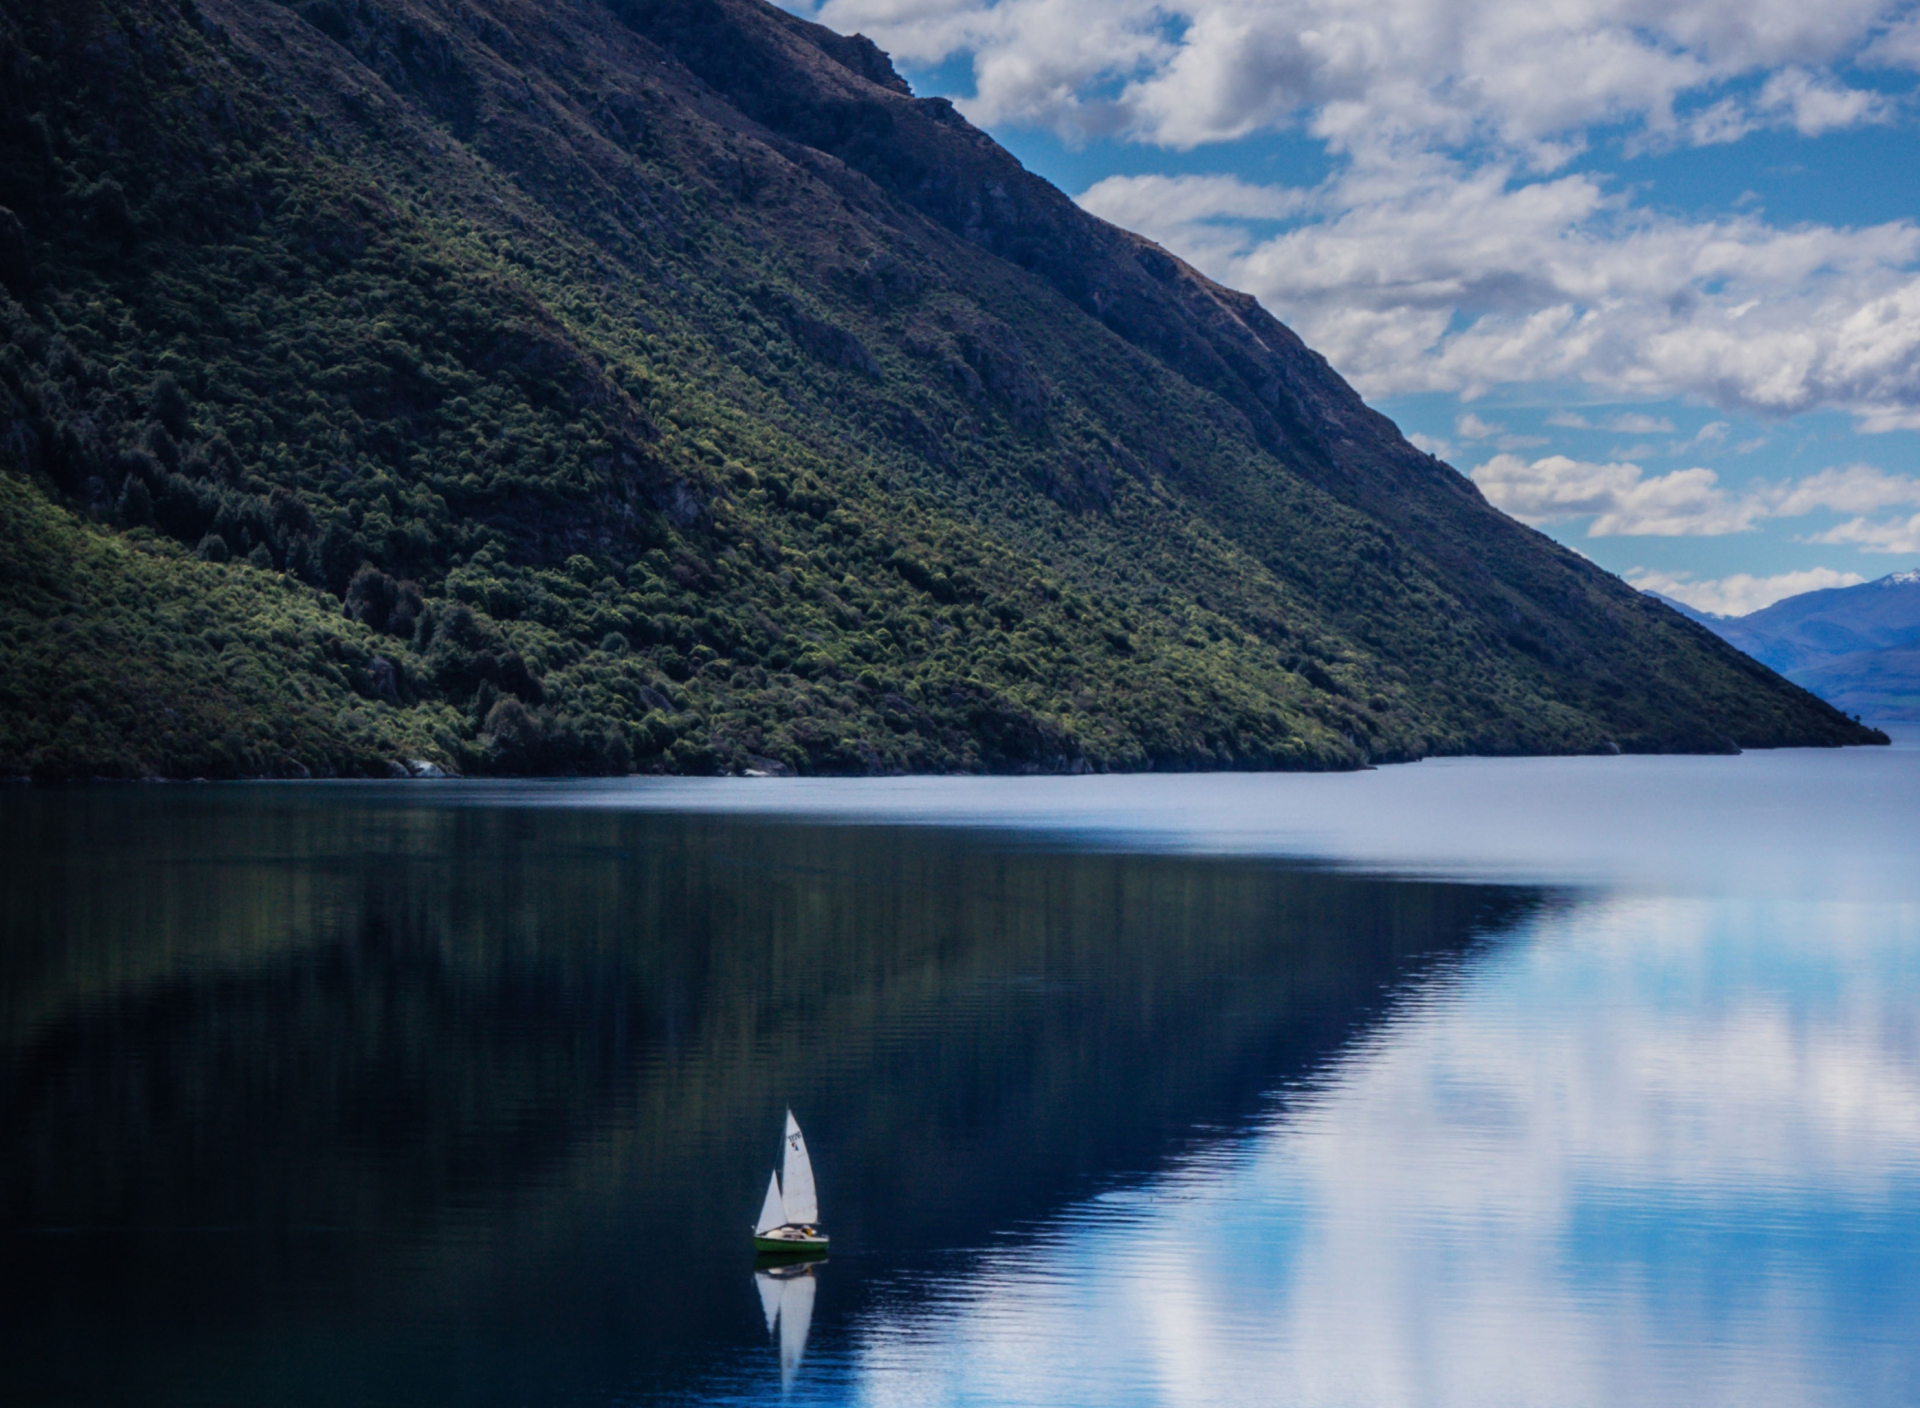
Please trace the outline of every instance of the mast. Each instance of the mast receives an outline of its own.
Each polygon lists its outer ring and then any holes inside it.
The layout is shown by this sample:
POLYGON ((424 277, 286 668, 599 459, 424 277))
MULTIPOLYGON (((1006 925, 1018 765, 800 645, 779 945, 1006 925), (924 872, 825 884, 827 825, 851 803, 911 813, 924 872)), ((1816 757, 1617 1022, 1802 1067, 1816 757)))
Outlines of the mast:
POLYGON ((813 1173, 806 1145, 796 1120, 789 1109, 787 1113, 783 1166, 779 1183, 786 1224, 810 1225, 820 1220, 813 1173))

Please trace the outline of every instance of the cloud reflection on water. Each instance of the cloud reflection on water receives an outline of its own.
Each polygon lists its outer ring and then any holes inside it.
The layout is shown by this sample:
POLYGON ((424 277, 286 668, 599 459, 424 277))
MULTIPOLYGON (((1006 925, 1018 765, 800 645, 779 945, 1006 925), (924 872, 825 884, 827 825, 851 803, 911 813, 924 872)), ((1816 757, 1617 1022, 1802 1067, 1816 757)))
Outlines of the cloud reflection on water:
POLYGON ((1523 942, 1489 952, 1418 994, 1313 1089, 1290 1094, 1253 1138, 1219 1147, 1146 1186, 1083 1203, 1021 1249, 992 1257, 943 1304, 861 1327, 857 1397, 868 1403, 940 1402, 1674 1405, 1914 1402, 1920 1379, 1907 1311, 1920 1295, 1920 1029, 1920 926, 1912 904, 1784 903, 1614 896, 1541 917, 1523 942))

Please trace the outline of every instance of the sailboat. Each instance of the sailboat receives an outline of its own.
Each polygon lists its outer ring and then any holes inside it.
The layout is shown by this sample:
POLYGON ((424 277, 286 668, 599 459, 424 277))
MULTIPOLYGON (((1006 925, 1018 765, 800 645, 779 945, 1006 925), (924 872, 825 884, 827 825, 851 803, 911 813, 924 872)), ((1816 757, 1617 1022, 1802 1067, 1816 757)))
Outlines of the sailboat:
POLYGON ((829 1239, 817 1226, 819 1212, 813 1172, 804 1138, 790 1109, 786 1115, 782 1169, 772 1175, 754 1231, 755 1251, 766 1253, 807 1254, 825 1253, 829 1239))

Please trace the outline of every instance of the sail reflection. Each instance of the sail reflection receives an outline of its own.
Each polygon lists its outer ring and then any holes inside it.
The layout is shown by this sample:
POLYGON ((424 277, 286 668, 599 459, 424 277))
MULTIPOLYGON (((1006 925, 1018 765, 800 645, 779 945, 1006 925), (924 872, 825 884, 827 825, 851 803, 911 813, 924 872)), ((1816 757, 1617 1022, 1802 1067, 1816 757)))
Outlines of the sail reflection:
POLYGON ((779 1360, 783 1393, 791 1389, 805 1351, 811 1324, 817 1287, 813 1268, 823 1263, 818 1259, 806 1262, 767 1266, 756 1271, 755 1280, 765 1316, 768 1334, 779 1333, 779 1360))

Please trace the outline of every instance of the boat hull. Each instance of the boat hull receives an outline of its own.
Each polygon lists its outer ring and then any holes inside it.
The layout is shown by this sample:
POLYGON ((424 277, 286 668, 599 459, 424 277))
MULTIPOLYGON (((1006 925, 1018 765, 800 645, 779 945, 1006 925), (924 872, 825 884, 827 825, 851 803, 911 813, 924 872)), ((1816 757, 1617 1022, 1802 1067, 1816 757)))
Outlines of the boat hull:
POLYGON ((780 1227, 754 1235, 755 1250, 760 1253, 793 1256, 824 1255, 828 1248, 829 1240, 826 1235, 810 1228, 780 1227))

